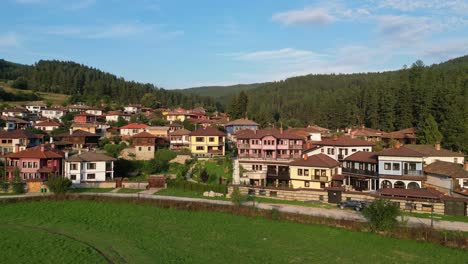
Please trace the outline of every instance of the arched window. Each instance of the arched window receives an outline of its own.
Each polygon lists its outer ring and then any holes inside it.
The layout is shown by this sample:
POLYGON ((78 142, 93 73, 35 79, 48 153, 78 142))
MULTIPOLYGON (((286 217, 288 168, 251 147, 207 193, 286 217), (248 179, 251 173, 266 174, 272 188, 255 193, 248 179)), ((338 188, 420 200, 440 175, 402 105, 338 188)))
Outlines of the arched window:
POLYGON ((404 183, 405 182, 399 181, 398 181, 394 183, 394 188, 396 188, 405 189, 406 187, 404 183))
POLYGON ((409 189, 419 189, 420 187, 420 185, 418 183, 414 182, 410 182, 407 187, 409 189))

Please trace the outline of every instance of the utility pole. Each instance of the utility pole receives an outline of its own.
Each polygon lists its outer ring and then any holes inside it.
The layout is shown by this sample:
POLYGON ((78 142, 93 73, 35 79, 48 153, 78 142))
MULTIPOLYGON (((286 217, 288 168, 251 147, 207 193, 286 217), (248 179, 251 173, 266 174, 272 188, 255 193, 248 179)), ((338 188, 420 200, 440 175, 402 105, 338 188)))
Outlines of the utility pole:
POLYGON ((434 215, 433 217, 434 211, 434 199, 431 199, 432 204, 431 207, 431 228, 433 228, 433 219, 434 215))

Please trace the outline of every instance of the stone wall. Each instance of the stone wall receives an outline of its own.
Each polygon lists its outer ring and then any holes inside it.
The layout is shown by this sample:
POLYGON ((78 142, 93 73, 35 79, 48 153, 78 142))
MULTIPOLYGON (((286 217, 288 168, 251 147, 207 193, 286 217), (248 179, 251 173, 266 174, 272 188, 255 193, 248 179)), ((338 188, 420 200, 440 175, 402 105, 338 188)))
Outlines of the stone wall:
POLYGON ((122 186, 123 188, 136 189, 146 189, 147 185, 148 187, 148 182, 136 182, 124 181, 122 182, 122 186))
POLYGON ((104 182, 82 182, 78 184, 73 184, 72 187, 77 188, 115 188, 116 186, 116 185, 115 181, 108 181, 104 182))

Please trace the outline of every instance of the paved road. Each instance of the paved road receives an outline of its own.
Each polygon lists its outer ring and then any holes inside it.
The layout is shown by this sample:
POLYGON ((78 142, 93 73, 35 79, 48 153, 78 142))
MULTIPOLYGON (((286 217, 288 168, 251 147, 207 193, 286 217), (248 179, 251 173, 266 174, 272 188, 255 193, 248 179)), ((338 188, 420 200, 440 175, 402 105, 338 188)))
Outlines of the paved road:
MULTIPOLYGON (((359 213, 351 210, 331 209, 283 204, 255 203, 255 206, 260 209, 270 210, 274 208, 281 212, 294 213, 315 216, 364 222, 367 220, 359 213)), ((197 202, 222 205, 233 205, 230 201, 204 199, 200 198, 194 198, 167 196, 153 195, 154 191, 150 191, 131 194, 121 193, 78 193, 75 195, 86 196, 122 197, 129 197, 158 200, 167 200, 191 202, 197 202)), ((439 220, 434 220, 434 228, 439 229, 451 230, 468 232, 468 223, 464 222, 455 222, 439 220)), ((404 217, 407 219, 410 226, 430 226, 430 219, 413 217, 404 217)), ((0 199, 13 198, 30 197, 45 196, 51 194, 32 194, 8 196, 0 196, 0 199)))

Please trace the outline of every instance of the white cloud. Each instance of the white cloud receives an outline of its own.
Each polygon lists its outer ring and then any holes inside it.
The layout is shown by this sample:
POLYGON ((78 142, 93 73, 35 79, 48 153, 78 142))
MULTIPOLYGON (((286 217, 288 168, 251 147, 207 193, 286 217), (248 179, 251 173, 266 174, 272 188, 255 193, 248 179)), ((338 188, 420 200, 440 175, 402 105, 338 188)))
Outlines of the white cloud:
POLYGON ((335 17, 329 13, 328 9, 320 8, 307 8, 300 10, 292 10, 275 14, 272 16, 272 20, 279 22, 285 25, 305 24, 312 25, 323 25, 328 24, 334 21, 335 17))
POLYGON ((429 18, 423 17, 402 16, 388 15, 377 17, 378 25, 378 31, 380 35, 388 39, 399 42, 404 41, 415 41, 420 40, 441 29, 441 25, 433 23, 429 18))
POLYGON ((5 35, 0 35, 0 48, 9 48, 16 47, 20 46, 20 42, 19 37, 16 33, 9 32, 11 33, 3 34, 5 35))
POLYGON ((419 10, 423 9, 438 10, 443 10, 462 14, 468 12, 468 2, 464 0, 383 0, 377 5, 381 8, 388 8, 405 12, 419 10))
POLYGON ((226 56, 231 57, 236 60, 245 61, 265 61, 270 60, 299 59, 304 58, 319 57, 320 55, 308 50, 303 50, 291 48, 282 48, 284 49, 272 50, 268 50, 249 52, 243 52, 227 54, 221 54, 226 56))

